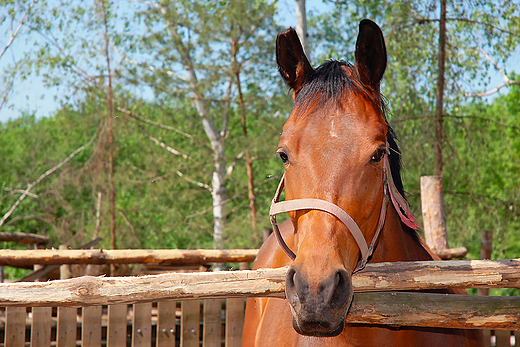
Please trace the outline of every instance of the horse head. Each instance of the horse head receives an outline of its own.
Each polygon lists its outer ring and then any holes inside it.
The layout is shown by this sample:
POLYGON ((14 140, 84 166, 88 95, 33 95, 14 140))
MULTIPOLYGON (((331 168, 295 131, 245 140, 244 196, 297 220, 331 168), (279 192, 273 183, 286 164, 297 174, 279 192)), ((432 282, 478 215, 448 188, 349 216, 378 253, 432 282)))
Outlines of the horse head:
POLYGON ((371 20, 363 20, 359 26, 354 65, 341 61, 328 61, 315 69, 310 65, 296 33, 292 28, 278 35, 276 51, 279 72, 293 92, 294 107, 283 129, 277 152, 285 167, 285 201, 320 201, 338 207, 354 224, 349 223, 327 208, 309 207, 289 208, 289 215, 294 226, 295 254, 286 279, 286 296, 293 314, 293 326, 299 334, 318 336, 334 336, 341 333, 353 295, 351 276, 359 267, 358 261, 367 253, 366 244, 374 239, 382 225, 381 215, 386 209, 386 170, 389 150, 387 136, 389 130, 382 109, 380 83, 386 67, 387 57, 383 35, 379 27, 371 20), (360 233, 365 240, 359 242, 360 233))

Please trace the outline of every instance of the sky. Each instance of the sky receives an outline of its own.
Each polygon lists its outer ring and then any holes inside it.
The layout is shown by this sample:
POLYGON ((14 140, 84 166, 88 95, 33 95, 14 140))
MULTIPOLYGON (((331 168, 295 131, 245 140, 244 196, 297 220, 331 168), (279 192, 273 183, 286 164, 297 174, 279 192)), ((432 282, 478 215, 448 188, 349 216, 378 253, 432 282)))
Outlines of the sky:
MULTIPOLYGON (((8 103, 0 111, 0 122, 5 122, 9 119, 13 119, 18 117, 24 112, 30 112, 35 111, 37 117, 46 117, 51 115, 56 111, 59 106, 58 98, 60 94, 60 87, 49 87, 44 85, 43 79, 35 74, 32 74, 28 79, 22 82, 18 81, 9 95, 8 103)), ((25 37, 19 36, 0 61, 0 72, 18 56, 29 50, 30 46, 25 37)), ((278 17, 279 24, 286 26, 295 26, 296 24, 294 0, 279 0, 280 13, 278 17)), ((326 4, 321 0, 307 0, 307 11, 322 12, 331 8, 333 4, 326 4)), ((496 86, 504 82, 498 71, 494 71, 489 86, 496 86)), ((517 57, 507 64, 511 66, 520 66, 520 52, 517 57)), ((2 50, 8 38, 0 38, 0 50, 2 50)), ((4 86, 0 84, 0 91, 4 90, 4 86)), ((35 40, 43 38, 35 36, 35 40)))

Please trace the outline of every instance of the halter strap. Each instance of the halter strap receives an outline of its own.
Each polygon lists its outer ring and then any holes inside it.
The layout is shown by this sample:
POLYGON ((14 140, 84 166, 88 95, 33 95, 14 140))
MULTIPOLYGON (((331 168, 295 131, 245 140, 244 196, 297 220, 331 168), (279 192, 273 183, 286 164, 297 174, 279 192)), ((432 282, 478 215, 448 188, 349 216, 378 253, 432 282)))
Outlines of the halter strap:
POLYGON ((382 229, 386 218, 386 213, 389 200, 388 194, 404 223, 411 227, 418 227, 414 222, 414 218, 406 201, 397 191, 393 182, 391 175, 388 158, 388 153, 383 156, 383 173, 384 195, 377 227, 375 233, 369 246, 356 222, 340 207, 330 202, 324 200, 312 198, 308 198, 289 200, 281 202, 279 200, 285 184, 285 173, 282 177, 272 202, 270 210, 271 223, 279 244, 282 249, 291 260, 295 261, 296 255, 286 244, 280 232, 276 219, 276 215, 280 213, 299 210, 318 210, 330 213, 340 220, 348 229, 358 245, 361 253, 361 258, 358 262, 353 273, 363 270, 373 253, 375 244, 382 229))

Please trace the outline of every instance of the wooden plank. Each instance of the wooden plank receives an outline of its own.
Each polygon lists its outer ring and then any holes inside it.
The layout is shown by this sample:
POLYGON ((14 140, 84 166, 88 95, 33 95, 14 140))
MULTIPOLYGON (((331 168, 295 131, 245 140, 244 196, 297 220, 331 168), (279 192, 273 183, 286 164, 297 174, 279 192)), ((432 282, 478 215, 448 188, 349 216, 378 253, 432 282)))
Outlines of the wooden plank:
POLYGON ((200 300, 187 300, 181 302, 181 310, 182 314, 181 321, 181 347, 199 347, 200 325, 200 300))
POLYGON ((487 329, 486 329, 484 331, 483 329, 484 346, 485 347, 491 347, 491 330, 487 329))
POLYGON ((82 312, 82 347, 101 347, 101 326, 102 310, 102 306, 90 306, 88 307, 83 307, 82 312))
POLYGON ((7 307, 6 310, 5 344, 5 346, 20 347, 25 347, 26 320, 26 307, 7 307))
POLYGON ((121 305, 108 305, 108 315, 107 338, 107 347, 113 347, 126 346, 127 332, 127 312, 128 306, 125 304, 121 305))
MULTIPOLYGON (((274 269, 268 269, 198 273, 172 273, 134 277, 99 277, 85 276, 72 279, 35 283, 0 283, 0 306, 82 306, 89 305, 126 304, 167 300, 200 299, 236 297, 252 297, 257 296, 284 297, 285 279, 288 267, 274 269)), ((510 260, 478 260, 409 262, 368 264, 366 269, 354 275, 352 279, 355 292, 372 291, 423 290, 446 288, 506 287, 513 288, 520 288, 520 258, 510 260)))
POLYGON ((57 347, 76 347, 77 325, 77 313, 78 309, 70 307, 58 307, 57 318, 57 347))
POLYGON ((139 304, 133 304, 133 322, 132 347, 151 347, 151 315, 152 303, 141 303, 139 304))
POLYGON ((87 249, 83 250, 9 250, 5 249, 0 255, 0 265, 18 266, 38 264, 43 265, 84 264, 125 264, 148 263, 164 263, 181 265, 232 262, 253 262, 258 252, 256 249, 212 250, 180 250, 176 249, 170 250, 91 250, 87 249))
POLYGON ((158 311, 157 334, 157 347, 174 347, 176 338, 175 339, 176 321, 176 301, 163 301, 158 303, 158 311))
POLYGON ((510 340, 511 336, 511 332, 506 330, 497 330, 496 332, 495 330, 496 342, 496 347, 511 347, 511 342, 510 340))
POLYGON ((51 331, 52 309, 51 307, 33 307, 32 310, 31 342, 31 347, 50 347, 51 339, 51 331))
POLYGON ((244 315, 245 303, 243 298, 232 298, 226 300, 226 323, 225 346, 228 347, 240 347, 242 342, 242 333, 244 321, 244 315))
POLYGON ((203 328, 203 347, 221 347, 222 314, 222 299, 209 299, 204 301, 203 320, 204 323, 203 328))

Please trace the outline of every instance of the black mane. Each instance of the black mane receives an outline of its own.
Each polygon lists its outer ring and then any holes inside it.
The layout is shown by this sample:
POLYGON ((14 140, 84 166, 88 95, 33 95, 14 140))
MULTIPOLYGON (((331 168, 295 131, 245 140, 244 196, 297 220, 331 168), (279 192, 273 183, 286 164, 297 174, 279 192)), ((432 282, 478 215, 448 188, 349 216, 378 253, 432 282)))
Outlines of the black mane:
MULTIPOLYGON (((312 102, 318 101, 321 104, 326 104, 341 99, 343 93, 350 93, 353 91, 361 93, 374 103, 376 103, 372 92, 366 89, 360 82, 356 81, 349 77, 344 68, 351 70, 355 67, 352 64, 343 60, 328 60, 313 71, 313 73, 308 77, 303 86, 298 93, 295 100, 295 106, 306 108, 312 102)), ((406 199, 406 197, 401 176, 402 165, 401 158, 401 152, 397 143, 397 138, 393 129, 388 122, 388 108, 386 99, 381 95, 377 95, 378 101, 377 105, 381 107, 385 121, 388 127, 387 140, 390 147, 390 154, 389 158, 391 175, 398 192, 406 199)), ((411 235, 418 235, 415 231, 402 223, 403 227, 408 230, 413 231, 411 235)))

